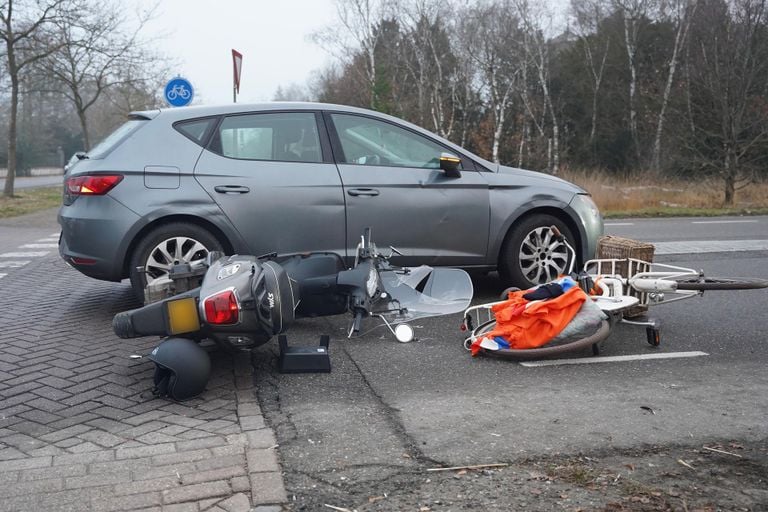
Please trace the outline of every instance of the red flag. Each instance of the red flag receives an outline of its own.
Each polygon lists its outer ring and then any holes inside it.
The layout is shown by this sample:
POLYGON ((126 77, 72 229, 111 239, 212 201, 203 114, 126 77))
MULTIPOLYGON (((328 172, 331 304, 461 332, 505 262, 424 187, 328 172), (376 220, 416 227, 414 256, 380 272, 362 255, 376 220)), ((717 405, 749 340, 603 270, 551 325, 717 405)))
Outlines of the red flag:
POLYGON ((232 48, 233 68, 233 81, 235 90, 239 93, 241 73, 243 55, 237 51, 232 48))

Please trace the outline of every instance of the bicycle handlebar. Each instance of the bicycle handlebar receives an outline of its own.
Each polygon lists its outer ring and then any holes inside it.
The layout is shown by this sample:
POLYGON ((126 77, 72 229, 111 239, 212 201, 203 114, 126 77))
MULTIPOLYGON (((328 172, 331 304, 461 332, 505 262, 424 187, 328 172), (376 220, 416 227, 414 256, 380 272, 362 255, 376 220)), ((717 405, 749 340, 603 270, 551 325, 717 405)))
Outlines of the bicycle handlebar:
POLYGON ((569 267, 567 273, 569 274, 573 273, 576 257, 576 252, 565 237, 555 225, 551 225, 549 228, 553 236, 556 241, 564 244, 569 252, 569 267))

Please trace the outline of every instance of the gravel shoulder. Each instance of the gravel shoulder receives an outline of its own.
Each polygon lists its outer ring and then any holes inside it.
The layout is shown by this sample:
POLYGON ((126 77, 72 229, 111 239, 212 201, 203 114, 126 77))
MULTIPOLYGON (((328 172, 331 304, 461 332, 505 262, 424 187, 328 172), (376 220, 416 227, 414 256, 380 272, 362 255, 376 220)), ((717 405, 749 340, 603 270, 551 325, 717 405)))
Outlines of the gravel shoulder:
POLYGON ((347 477, 343 481, 333 474, 293 473, 286 474, 286 485, 291 510, 419 511, 510 510, 620 511, 768 511, 768 441, 746 445, 733 440, 694 446, 654 447, 629 451, 610 451, 587 455, 560 456, 511 462, 507 466, 433 472, 431 466, 420 464, 381 480, 347 477))

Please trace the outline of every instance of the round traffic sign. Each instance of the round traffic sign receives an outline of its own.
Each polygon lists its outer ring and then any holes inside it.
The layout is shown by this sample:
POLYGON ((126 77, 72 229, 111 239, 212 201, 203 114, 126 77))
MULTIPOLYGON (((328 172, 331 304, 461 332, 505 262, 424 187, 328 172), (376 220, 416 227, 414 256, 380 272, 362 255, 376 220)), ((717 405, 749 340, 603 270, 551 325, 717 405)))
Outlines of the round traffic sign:
POLYGON ((194 95, 194 90, 191 84, 187 79, 180 77, 176 77, 168 82, 165 87, 164 94, 166 100, 169 105, 176 107, 181 107, 190 104, 194 95))

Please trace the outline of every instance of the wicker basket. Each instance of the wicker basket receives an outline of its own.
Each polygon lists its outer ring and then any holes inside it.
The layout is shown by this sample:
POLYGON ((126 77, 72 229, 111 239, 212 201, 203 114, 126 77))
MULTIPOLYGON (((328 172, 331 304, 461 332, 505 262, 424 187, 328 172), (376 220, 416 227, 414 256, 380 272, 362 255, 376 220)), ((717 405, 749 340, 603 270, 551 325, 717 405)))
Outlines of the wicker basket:
MULTIPOLYGON (((598 241, 596 258, 601 259, 616 259, 620 260, 630 258, 648 262, 647 266, 632 269, 632 276, 636 273, 650 270, 650 264, 653 260, 654 252, 654 244, 638 241, 631 239, 609 235, 601 237, 598 241)), ((631 318, 644 315, 648 310, 648 298, 646 293, 640 293, 634 290, 629 290, 628 294, 640 298, 640 303, 626 311, 624 316, 631 318)), ((621 276, 627 278, 629 277, 629 261, 619 261, 616 266, 616 270, 621 276)))

